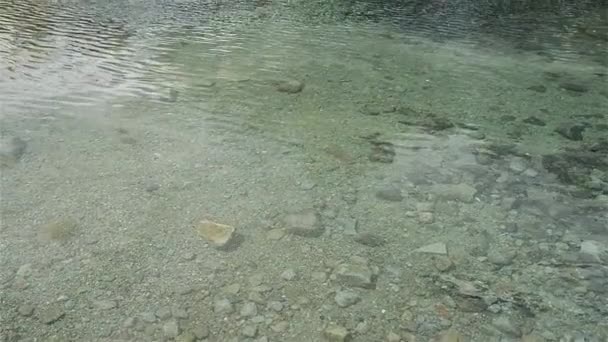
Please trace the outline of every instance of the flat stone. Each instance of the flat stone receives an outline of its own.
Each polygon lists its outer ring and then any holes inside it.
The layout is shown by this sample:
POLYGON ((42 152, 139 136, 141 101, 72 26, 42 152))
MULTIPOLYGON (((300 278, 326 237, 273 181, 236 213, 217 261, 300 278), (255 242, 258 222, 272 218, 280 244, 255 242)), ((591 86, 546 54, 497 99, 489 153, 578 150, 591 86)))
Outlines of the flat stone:
POLYGON ((545 126, 546 124, 544 121, 536 117, 532 116, 529 117, 523 120, 523 122, 531 125, 540 126, 545 126))
POLYGON ((574 141, 580 141, 584 138, 583 134, 587 127, 580 124, 570 125, 562 125, 556 128, 555 132, 567 139, 574 141))
POLYGON ((300 81, 296 80, 285 80, 277 83, 276 88, 276 89, 280 92, 291 94, 295 94, 301 92, 304 88, 304 83, 300 81))
POLYGON ((34 311, 35 307, 33 305, 29 304, 23 304, 18 307, 18 312, 21 316, 28 317, 32 315, 34 311))
POLYGON ((388 201, 397 202, 402 201, 404 198, 402 194, 400 189, 394 186, 390 185, 389 186, 385 186, 377 190, 376 195, 377 198, 388 201))
POLYGON ((416 252, 434 254, 443 255, 447 255, 447 247, 445 243, 441 242, 437 242, 437 243, 430 244, 419 248, 414 251, 416 252))
POLYGON ((276 241, 281 239, 286 235, 286 231, 283 229, 272 229, 268 231, 266 235, 269 240, 271 240, 276 241))
POLYGON ((330 342, 345 342, 350 340, 350 335, 348 330, 344 327, 338 325, 332 324, 323 331, 323 335, 325 339, 330 342))
POLYGON ((374 275, 373 271, 366 265, 362 264, 351 263, 353 264, 342 264, 337 267, 336 272, 336 276, 339 281, 343 284, 347 286, 364 288, 371 289, 375 287, 374 275))
POLYGON ((281 273, 281 278, 288 281, 294 280, 296 276, 296 272, 292 269, 288 269, 281 273))
POLYGON ((257 315, 257 307, 255 303, 253 302, 246 302, 242 307, 240 311, 240 315, 244 317, 252 317, 257 315))
POLYGON ((477 193, 477 189, 469 185, 464 183, 458 184, 436 184, 431 187, 431 191, 435 194, 440 198, 444 200, 453 201, 458 201, 462 202, 469 203, 473 202, 475 194, 477 193))
POLYGON ((514 320, 507 316, 501 315, 502 316, 495 317, 492 321, 492 325, 497 329, 503 333, 509 335, 513 337, 519 337, 523 334, 521 328, 514 320))
POLYGON ((117 307, 117 303, 115 301, 111 300, 98 300, 93 302, 94 307, 100 310, 108 310, 113 309, 117 307))
POLYGON ((582 242, 580 246, 579 255, 580 259, 584 262, 597 263, 602 263, 602 258, 601 260, 602 255, 607 249, 597 241, 591 240, 587 240, 582 242))
POLYGON ((48 307, 41 309, 38 313, 40 321, 41 321, 46 324, 51 324, 59 320, 65 316, 65 312, 63 310, 60 306, 53 305, 48 307))
POLYGON ((355 241, 361 244, 371 247, 378 247, 384 245, 386 242, 383 238, 373 233, 365 232, 355 235, 354 240, 355 241))
POLYGON ((306 237, 319 237, 324 231, 324 230, 321 224, 319 215, 312 209, 301 210, 303 211, 292 212, 287 214, 284 219, 284 224, 289 232, 295 235, 306 237))
POLYGON ((220 299, 219 299, 214 302, 214 312, 217 314, 229 314, 233 312, 234 312, 234 308, 232 304, 228 299, 224 298, 220 299))
POLYGON ((495 265, 500 266, 506 266, 511 264, 517 255, 515 251, 503 250, 496 248, 491 248, 488 253, 488 261, 495 265))
POLYGON ((286 321, 279 321, 271 326, 271 330, 277 333, 279 333, 283 332, 287 330, 289 326, 289 323, 286 321))
POLYGON ((581 84, 570 82, 563 82, 559 84, 559 87, 565 90, 578 93, 583 93, 588 92, 589 88, 581 84))
POLYGON ((400 342, 401 340, 401 336, 393 332, 389 332, 386 337, 386 342, 400 342))
POLYGON ((201 237, 211 243, 214 247, 221 248, 227 246, 233 237, 235 232, 235 228, 229 225, 222 224, 213 222, 208 220, 203 220, 199 222, 197 227, 197 231, 201 237))
POLYGON ((458 332, 454 330, 451 329, 442 333, 441 333, 437 339, 438 342, 465 342, 464 336, 458 332))
POLYGON ((179 325, 177 321, 178 320, 173 319, 164 323, 162 328, 163 332, 163 335, 168 338, 175 338, 179 335, 180 331, 179 325))
POLYGON ((246 326, 242 328, 241 332, 243 336, 251 338, 254 338, 257 334, 258 331, 256 326, 254 325, 246 325, 246 326))
POLYGON ((358 293, 352 290, 348 289, 344 290, 341 290, 337 291, 335 297, 335 301, 339 307, 345 308, 353 305, 360 301, 360 297, 358 293))

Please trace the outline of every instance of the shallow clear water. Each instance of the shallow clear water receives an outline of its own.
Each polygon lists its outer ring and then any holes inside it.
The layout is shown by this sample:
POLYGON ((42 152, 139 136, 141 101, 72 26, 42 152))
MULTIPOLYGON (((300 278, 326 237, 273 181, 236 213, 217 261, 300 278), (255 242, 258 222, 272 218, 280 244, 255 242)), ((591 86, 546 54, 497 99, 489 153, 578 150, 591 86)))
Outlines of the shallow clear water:
POLYGON ((562 3, 524 9, 517 6, 467 5, 443 1, 398 4, 321 2, 81 1, 0 1, 0 126, 1 138, 0 341, 345 341, 605 341, 608 337, 608 116, 608 9, 580 2, 575 6, 562 3))

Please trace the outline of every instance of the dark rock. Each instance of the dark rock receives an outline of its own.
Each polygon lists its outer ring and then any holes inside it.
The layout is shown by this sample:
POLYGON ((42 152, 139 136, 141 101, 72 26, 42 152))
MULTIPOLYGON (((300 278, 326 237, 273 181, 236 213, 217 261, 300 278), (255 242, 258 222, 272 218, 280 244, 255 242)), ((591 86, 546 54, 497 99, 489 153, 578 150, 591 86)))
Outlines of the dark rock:
POLYGON ((569 82, 563 82, 559 84, 559 87, 565 90, 577 93, 583 93, 588 92, 588 88, 585 86, 580 84, 569 82))
POLYGON ((586 127, 586 126, 580 124, 576 124, 571 126, 569 125, 564 125, 559 127, 554 130, 563 137, 574 141, 579 141, 583 140, 583 132, 585 131, 586 127))
POLYGON ((281 81, 277 83, 276 88, 279 92, 287 93, 289 94, 293 94, 301 92, 304 88, 304 83, 300 81, 294 80, 287 80, 285 81, 281 81))
POLYGON ((523 120, 524 123, 527 123, 532 125, 541 126, 545 126, 546 124, 544 121, 536 117, 532 116, 523 120))
POLYGON ((542 85, 534 85, 536 86, 531 86, 526 89, 541 93, 545 93, 547 90, 548 89, 544 86, 542 85))

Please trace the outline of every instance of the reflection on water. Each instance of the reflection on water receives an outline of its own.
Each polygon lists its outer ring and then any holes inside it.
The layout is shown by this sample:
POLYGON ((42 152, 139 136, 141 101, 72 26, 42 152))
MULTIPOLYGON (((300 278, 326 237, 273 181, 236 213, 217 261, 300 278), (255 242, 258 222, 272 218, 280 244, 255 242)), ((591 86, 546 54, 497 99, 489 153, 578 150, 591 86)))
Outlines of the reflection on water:
POLYGON ((475 4, 455 1, 395 2, 326 2, 74 1, 0 1, 0 140, 1 196, 0 341, 321 341, 604 341, 608 336, 608 140, 607 33, 606 8, 593 3, 475 4))

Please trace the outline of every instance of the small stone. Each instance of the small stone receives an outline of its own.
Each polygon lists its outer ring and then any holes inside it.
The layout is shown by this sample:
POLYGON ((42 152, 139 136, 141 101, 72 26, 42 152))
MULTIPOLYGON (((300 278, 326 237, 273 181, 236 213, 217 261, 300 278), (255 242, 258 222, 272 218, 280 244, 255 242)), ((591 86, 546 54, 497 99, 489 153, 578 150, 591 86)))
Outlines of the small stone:
POLYGON ((394 186, 386 186, 377 190, 376 195, 377 198, 388 201, 397 202, 402 201, 404 197, 403 196, 401 192, 401 190, 394 186))
POLYGON ((199 339, 204 339, 208 337, 209 335, 209 331, 208 327, 204 326, 200 326, 192 330, 195 336, 199 339))
POLYGON ((26 317, 28 317, 32 315, 34 311, 35 307, 33 305, 29 304, 23 304, 18 307, 18 313, 23 316, 26 317))
POLYGON ((63 311, 62 307, 58 306, 50 306, 39 310, 39 318, 43 323, 47 324, 51 324, 59 320, 65 316, 65 312, 63 311))
POLYGON ((336 219, 336 223, 342 230, 346 235, 355 235, 357 234, 358 220, 353 218, 347 217, 344 218, 336 219))
POLYGON ((515 251, 511 251, 501 250, 496 248, 492 248, 488 253, 488 261, 495 265, 500 266, 507 266, 511 264, 515 258, 517 254, 515 251))
POLYGON ((181 308, 173 308, 171 311, 174 318, 180 319, 184 319, 188 318, 188 314, 187 311, 181 308))
POLYGON ((231 302, 226 298, 221 298, 223 299, 219 299, 214 302, 214 312, 217 314, 230 314, 230 313, 234 312, 234 308, 231 302))
POLYGON ((571 82, 563 82, 559 84, 559 87, 565 90, 577 93, 584 93, 588 91, 587 87, 583 85, 571 82))
POLYGON ((370 330, 370 326, 368 322, 366 321, 362 321, 358 323, 355 328, 355 332, 361 335, 365 334, 370 330))
POLYGON ((536 117, 532 116, 529 117, 523 120, 523 122, 529 124, 537 126, 545 126, 546 124, 544 121, 536 117))
POLYGON ((176 342, 195 342, 197 339, 196 335, 192 332, 188 331, 182 333, 178 336, 175 339, 176 342))
POLYGON ((78 225, 77 221, 69 217, 65 217, 54 220, 43 226, 41 228, 39 232, 39 237, 44 240, 48 241, 55 240, 65 240, 71 236, 76 229, 78 225))
POLYGON ((509 163, 509 169, 512 171, 516 173, 520 173, 526 170, 527 166, 525 161, 523 158, 519 157, 512 157, 509 163))
POLYGON ((280 275, 282 279, 289 281, 293 280, 296 278, 296 274, 294 270, 292 269, 288 269, 283 272, 280 275))
POLYGON ((232 239, 235 232, 235 228, 229 225, 221 224, 206 220, 203 220, 198 223, 197 230, 200 236, 212 244, 215 248, 222 248, 227 246, 232 239))
POLYGON ((238 294, 240 292, 241 286, 241 285, 237 283, 233 283, 226 286, 222 289, 222 291, 224 294, 231 295, 233 296, 238 294))
POLYGON ((422 224, 430 224, 434 222, 434 216, 432 212, 419 212, 418 215, 418 222, 422 224))
POLYGON ((115 301, 109 300, 99 300, 93 302, 94 307, 100 310, 108 310, 113 309, 117 307, 117 303, 115 301))
POLYGON ((147 323, 152 323, 156 322, 156 315, 152 312, 143 312, 140 316, 141 320, 147 323))
POLYGON ((465 342, 465 340, 463 336, 458 332, 454 330, 451 329, 447 331, 440 334, 437 340, 437 342, 465 342))
POLYGON ((400 342, 401 340, 401 336, 393 332, 389 332, 386 338, 386 342, 400 342))
POLYGON ((469 185, 464 183, 458 184, 436 184, 431 187, 431 191, 438 196, 438 197, 448 201, 458 201, 467 203, 471 203, 474 199, 477 192, 477 189, 469 185))
POLYGON ((446 256, 436 256, 433 261, 435 268, 441 272, 446 272, 450 270, 454 267, 454 265, 450 258, 446 256))
POLYGON ((289 323, 285 321, 279 321, 271 326, 271 330, 275 332, 275 333, 279 333, 283 332, 287 330, 289 326, 289 323))
POLYGON ((337 291, 335 297, 335 301, 339 307, 345 308, 353 305, 360 301, 360 297, 358 293, 352 290, 346 289, 348 290, 341 290, 337 291))
POLYGON ((384 245, 386 242, 383 238, 375 234, 367 232, 363 232, 356 235, 355 234, 354 241, 355 241, 361 244, 371 247, 378 247, 384 245))
POLYGON ((371 289, 375 287, 374 274, 372 270, 366 265, 362 264, 357 264, 354 263, 350 264, 340 264, 336 270, 336 275, 338 280, 343 284, 347 286, 358 287, 362 288, 371 289))
POLYGON ((0 140, 0 167, 10 167, 16 164, 20 160, 22 156, 25 152, 27 145, 25 141, 20 138, 16 137, 12 137, 10 138, 4 138, 0 140))
POLYGON ((514 337, 520 337, 522 334, 521 326, 520 328, 510 317, 503 315, 496 317, 492 320, 492 325, 501 332, 514 337))
POLYGON ((521 342, 545 342, 545 339, 538 335, 533 334, 529 335, 525 335, 523 337, 522 335, 521 342))
POLYGON ((437 243, 430 244, 419 248, 415 250, 415 252, 426 253, 432 254, 447 255, 447 247, 445 243, 441 242, 437 242, 437 243))
POLYGON ((157 317, 162 320, 165 320, 171 317, 172 313, 171 314, 171 309, 168 307, 162 307, 158 309, 155 314, 156 316, 157 317))
POLYGON ((268 231, 266 237, 270 240, 276 241, 281 239, 286 235, 286 231, 283 229, 272 229, 268 231))
POLYGON ((573 125, 562 125, 556 128, 555 132, 567 139, 574 141, 579 141, 583 140, 583 134, 586 129, 586 126, 578 124, 573 125))
POLYGON ((344 327, 333 324, 332 324, 324 330, 323 335, 326 340, 330 342, 344 342, 349 340, 350 339, 350 335, 347 329, 344 327))
POLYGON ((531 168, 527 168, 523 173, 523 175, 524 175, 531 178, 537 177, 539 174, 539 172, 531 168))
POLYGON ((526 88, 529 90, 536 91, 534 92, 544 93, 548 90, 547 89, 544 85, 536 85, 526 88))
POLYGON ((241 316, 246 317, 252 317, 257 315, 257 307, 255 303, 253 302, 246 302, 242 307, 240 313, 241 316))
POLYGON ((585 262, 596 263, 602 263, 601 257, 605 250, 605 249, 599 242, 592 240, 586 240, 581 243, 580 248, 579 254, 581 261, 585 262))
POLYGON ((248 325, 244 327, 243 327, 241 331, 242 335, 246 337, 254 338, 257 334, 257 327, 254 325, 248 325))
POLYGON ((396 155, 395 149, 393 143, 383 142, 375 142, 371 152, 368 158, 370 161, 375 162, 388 164, 393 162, 396 155))
POLYGON ((301 92, 304 88, 304 83, 300 81, 296 80, 283 80, 285 81, 280 81, 276 86, 277 90, 284 93, 293 94, 301 92))
POLYGON ((164 323, 162 329, 163 331, 163 335, 168 338, 175 338, 179 335, 180 331, 180 329, 177 320, 173 319, 164 323))
POLYGON ((327 280, 327 274, 324 272, 313 272, 311 275, 312 279, 317 280, 315 281, 323 282, 327 280))
POLYGON ((324 231, 321 225, 319 215, 312 209, 307 209, 301 211, 289 213, 284 217, 284 223, 289 232, 295 235, 306 237, 317 237, 321 235, 324 231))
POLYGON ((280 312, 282 311, 284 307, 282 303, 278 301, 270 301, 268 304, 268 308, 276 312, 280 312))
POLYGON ((136 318, 134 317, 129 317, 125 319, 122 326, 124 327, 122 328, 126 328, 128 329, 134 327, 136 323, 136 318))

